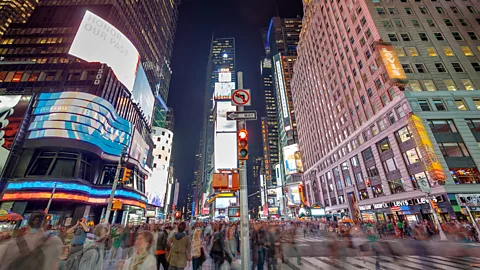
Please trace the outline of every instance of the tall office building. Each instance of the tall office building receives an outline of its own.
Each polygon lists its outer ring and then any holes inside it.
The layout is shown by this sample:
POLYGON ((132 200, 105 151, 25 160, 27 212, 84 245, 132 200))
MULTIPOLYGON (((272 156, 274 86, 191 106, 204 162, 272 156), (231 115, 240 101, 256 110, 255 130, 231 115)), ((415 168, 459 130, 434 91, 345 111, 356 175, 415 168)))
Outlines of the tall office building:
POLYGON ((480 157, 479 141, 480 79, 478 27, 480 3, 476 1, 431 2, 409 1, 397 1, 394 6, 386 2, 364 1, 313 1, 304 1, 305 18, 292 85, 300 146, 305 167, 305 180, 309 202, 324 206, 328 213, 366 220, 381 220, 406 219, 413 221, 431 217, 436 212, 440 213, 440 218, 446 220, 460 215, 460 201, 477 199, 480 195, 479 175, 480 157), (434 195, 436 204, 432 210, 425 198, 425 192, 434 195))
POLYGON ((199 179, 199 183, 196 183, 197 199, 196 205, 203 211, 204 203, 212 192, 211 187, 211 178, 216 169, 222 168, 220 153, 217 149, 216 144, 221 142, 221 140, 231 140, 230 135, 237 130, 232 128, 233 121, 226 121, 226 112, 231 111, 230 98, 231 90, 236 87, 235 53, 235 38, 212 38, 207 68, 203 123, 200 145, 200 152, 198 155, 200 159, 198 171, 200 175, 199 179), (225 133, 222 135, 216 136, 219 133, 225 133), (223 136, 227 137, 219 139, 223 136))
POLYGON ((4 34, 10 24, 15 23, 25 23, 28 19, 36 6, 38 4, 38 0, 5 0, 0 2, 0 38, 4 34))
MULTIPOLYGON (((0 165, 6 164, 1 184, 4 188, 2 200, 6 207, 22 214, 42 207, 48 199, 44 194, 56 186, 56 194, 50 210, 58 223, 71 216, 74 220, 86 215, 97 223, 102 216, 106 205, 108 185, 112 185, 119 157, 124 156, 124 167, 131 169, 131 177, 122 171, 125 180, 116 197, 125 205, 117 219, 140 219, 134 209, 145 208, 149 202, 145 194, 145 185, 152 166, 152 150, 154 146, 151 136, 151 126, 154 104, 158 97, 157 85, 162 81, 153 66, 166 57, 170 45, 161 43, 170 38, 173 43, 173 36, 164 36, 164 32, 148 25, 155 25, 159 27, 166 22, 151 13, 161 11, 161 4, 144 1, 133 4, 122 1, 68 1, 55 1, 45 0, 40 3, 26 23, 10 25, 0 41, 0 54, 4 59, 0 69, 0 87, 3 91, 2 100, 8 101, 13 110, 0 116, 9 120, 12 126, 6 128, 9 138, 0 150, 0 165), (152 40, 162 49, 151 46, 152 40), (43 181, 31 182, 32 178, 43 181)), ((176 4, 169 2, 168 6, 176 13, 176 4)))
POLYGON ((278 183, 283 183, 287 192, 279 196, 279 200, 273 200, 275 204, 268 207, 271 214, 276 209, 284 209, 290 211, 283 211, 280 215, 295 215, 301 203, 299 199, 298 184, 302 180, 301 173, 301 166, 296 166, 295 156, 299 156, 298 152, 295 113, 293 107, 290 85, 291 79, 293 75, 293 66, 296 60, 297 48, 300 32, 302 28, 302 20, 299 18, 284 18, 274 17, 271 21, 268 30, 261 32, 268 61, 263 61, 261 66, 272 67, 262 69, 267 111, 266 126, 262 123, 263 139, 268 141, 269 145, 265 145, 269 151, 271 162, 267 171, 271 174, 271 181, 266 181, 267 185, 271 188, 273 194, 278 183), (285 179, 278 179, 272 168, 278 163, 284 171, 285 179), (278 204, 291 206, 289 207, 282 207, 278 204), (274 139, 273 132, 278 132, 274 139), (271 83, 270 74, 273 79, 273 83, 271 83), (275 113, 275 119, 273 119, 273 113, 275 113), (284 202, 283 198, 287 198, 284 202))

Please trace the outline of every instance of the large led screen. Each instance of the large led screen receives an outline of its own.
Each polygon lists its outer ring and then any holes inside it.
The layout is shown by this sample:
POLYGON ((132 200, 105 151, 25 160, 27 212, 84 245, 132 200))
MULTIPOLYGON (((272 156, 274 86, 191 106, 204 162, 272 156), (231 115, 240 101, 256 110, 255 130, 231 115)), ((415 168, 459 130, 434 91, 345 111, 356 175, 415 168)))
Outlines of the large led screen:
POLYGON ((214 161, 216 170, 221 169, 230 169, 237 168, 237 133, 217 133, 215 137, 215 142, 214 161))
POLYGON ((0 175, 3 170, 16 136, 21 126, 24 117, 31 99, 31 96, 13 95, 1 95, 0 98, 0 175))
POLYGON ((232 73, 230 72, 221 72, 218 74, 219 82, 231 82, 232 77, 232 73))
POLYGON ((132 91, 140 59, 139 53, 130 40, 122 33, 112 25, 100 17, 87 10, 69 50, 69 54, 77 57, 89 62, 96 62, 105 63, 112 68, 119 81, 125 85, 128 90, 132 91))
POLYGON ((236 107, 231 105, 231 101, 219 101, 217 102, 216 115, 216 128, 217 132, 229 132, 227 131, 233 132, 237 130, 236 125, 236 121, 228 120, 227 119, 227 112, 236 111, 236 107))
POLYGON ((282 116, 284 128, 285 131, 289 131, 291 129, 290 114, 287 97, 287 91, 284 79, 283 67, 282 62, 281 53, 273 57, 275 64, 275 76, 276 78, 275 83, 277 91, 280 97, 280 111, 282 116))
POLYGON ((28 129, 29 132, 28 139, 56 138, 63 138, 77 140, 92 144, 101 149, 104 154, 116 156, 120 155, 123 147, 128 148, 132 137, 132 124, 126 120, 117 115, 115 110, 109 102, 97 96, 85 93, 77 92, 62 92, 60 93, 43 93, 38 96, 33 113, 34 117, 28 129))
POLYGON ((150 148, 143 138, 141 134, 135 129, 130 151, 129 155, 132 159, 136 160, 139 164, 141 166, 145 168, 147 167, 147 160, 150 150, 150 148))
POLYGON ((283 148, 283 155, 285 171, 286 175, 289 175, 297 173, 303 173, 303 167, 301 159, 300 152, 298 148, 298 144, 292 144, 294 145, 290 145, 283 148))
POLYGON ((301 203, 300 195, 298 186, 292 186, 294 187, 289 187, 288 190, 287 198, 290 205, 291 204, 300 205, 301 203))
POLYGON ((215 199, 215 208, 217 209, 221 209, 228 208, 230 205, 238 203, 237 202, 237 198, 235 197, 219 197, 215 199))
POLYGON ((159 207, 164 207, 164 201, 166 193, 168 176, 168 169, 154 169, 151 176, 145 182, 146 187, 145 189, 149 204, 159 207))
POLYGON ((155 98, 152 91, 143 67, 140 64, 133 88, 132 96, 135 103, 137 103, 147 119, 147 123, 151 122, 153 111, 155 98))
POLYGON ((230 100, 231 98, 231 90, 235 89, 235 83, 233 82, 225 82, 221 83, 215 83, 214 99, 217 100, 230 100))

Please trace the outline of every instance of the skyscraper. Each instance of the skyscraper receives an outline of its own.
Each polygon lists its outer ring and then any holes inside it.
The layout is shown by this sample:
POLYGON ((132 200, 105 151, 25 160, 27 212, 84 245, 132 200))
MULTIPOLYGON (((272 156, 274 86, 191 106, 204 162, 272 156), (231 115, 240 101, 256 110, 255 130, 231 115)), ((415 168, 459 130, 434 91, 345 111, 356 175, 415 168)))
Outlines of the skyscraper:
POLYGON ((28 19, 36 6, 38 4, 38 0, 5 0, 0 2, 0 38, 4 34, 10 24, 15 23, 25 23, 28 19))
POLYGON ((198 202, 194 203, 202 210, 203 204, 207 199, 207 195, 211 193, 211 181, 212 175, 220 164, 215 165, 215 160, 219 163, 220 157, 215 157, 215 145, 219 140, 215 141, 217 132, 225 132, 224 136, 230 136, 226 133, 232 133, 231 124, 226 122, 226 112, 230 110, 230 91, 236 87, 235 52, 235 38, 212 38, 207 68, 203 123, 200 145, 198 156, 200 160, 198 163, 199 180, 200 182, 195 185, 197 193, 197 198, 198 202), (219 124, 220 117, 222 119, 219 124))
POLYGON ((304 1, 305 17, 292 84, 300 147, 305 167, 305 180, 309 202, 326 207, 327 212, 365 220, 391 220, 395 216, 414 221, 429 217, 438 212, 441 219, 461 214, 458 199, 463 200, 469 194, 474 197, 480 197, 480 185, 469 185, 479 182, 480 153, 478 131, 480 96, 479 62, 478 19, 479 2, 474 1, 435 2, 399 1, 393 5, 372 1, 313 1, 304 1), (424 193, 435 195, 436 209, 430 209, 424 193))

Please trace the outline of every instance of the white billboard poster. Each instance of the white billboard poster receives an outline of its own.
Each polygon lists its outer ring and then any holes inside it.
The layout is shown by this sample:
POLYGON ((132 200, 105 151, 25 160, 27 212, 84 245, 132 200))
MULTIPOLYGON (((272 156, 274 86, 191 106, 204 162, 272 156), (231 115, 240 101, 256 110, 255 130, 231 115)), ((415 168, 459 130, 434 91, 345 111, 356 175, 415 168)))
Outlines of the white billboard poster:
POLYGON ((232 78, 232 73, 230 72, 220 72, 218 75, 219 82, 231 82, 232 78))
POLYGON ((231 90, 235 89, 235 83, 233 82, 227 82, 223 83, 215 83, 214 99, 217 100, 230 100, 231 98, 231 90))
POLYGON ((130 40, 122 33, 112 25, 100 17, 87 10, 77 32, 69 52, 69 54, 77 57, 89 62, 96 62, 105 63, 112 68, 119 81, 125 85, 128 90, 132 91, 140 59, 139 53, 130 40))
POLYGON ((222 169, 232 169, 238 167, 237 162, 237 133, 216 133, 215 138, 215 143, 214 160, 215 170, 222 169))
POLYGON ((147 119, 147 122, 150 123, 152 117, 155 99, 148 81, 144 70, 141 64, 138 69, 137 75, 135 80, 132 94, 133 100, 140 108, 147 119))
POLYGON ((298 144, 292 144, 294 145, 290 145, 283 148, 283 156, 285 171, 286 175, 289 175, 297 173, 303 173, 303 167, 301 159, 300 152, 298 146, 298 144))
POLYGON ((231 105, 231 101, 219 101, 217 102, 216 115, 216 131, 219 132, 224 132, 229 131, 231 132, 236 131, 236 121, 228 120, 227 119, 227 112, 236 111, 236 107, 231 105))
POLYGON ((232 204, 236 204, 237 202, 237 198, 235 197, 219 197, 215 199, 215 208, 218 209, 222 209, 227 208, 232 204))
POLYGON ((164 202, 167 189, 168 173, 169 175, 168 169, 153 169, 151 177, 150 177, 145 181, 145 185, 146 185, 145 189, 149 204, 154 205, 158 207, 163 207, 165 206, 164 202))

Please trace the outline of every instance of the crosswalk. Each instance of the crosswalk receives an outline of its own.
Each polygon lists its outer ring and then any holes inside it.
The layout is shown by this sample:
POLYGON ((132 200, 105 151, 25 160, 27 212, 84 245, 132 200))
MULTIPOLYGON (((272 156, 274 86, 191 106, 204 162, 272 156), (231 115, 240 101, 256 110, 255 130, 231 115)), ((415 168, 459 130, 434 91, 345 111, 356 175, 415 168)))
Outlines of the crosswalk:
POLYGON ((455 258, 436 256, 427 256, 423 257, 419 256, 404 256, 392 258, 393 257, 379 256, 378 261, 379 268, 376 267, 377 263, 377 257, 346 257, 339 259, 335 259, 327 257, 302 257, 302 265, 298 265, 295 258, 288 258, 287 265, 293 270, 346 270, 363 269, 367 270, 374 269, 378 269, 395 270, 399 269, 406 270, 429 270, 438 269, 442 270, 465 269, 480 269, 480 258, 455 258))

